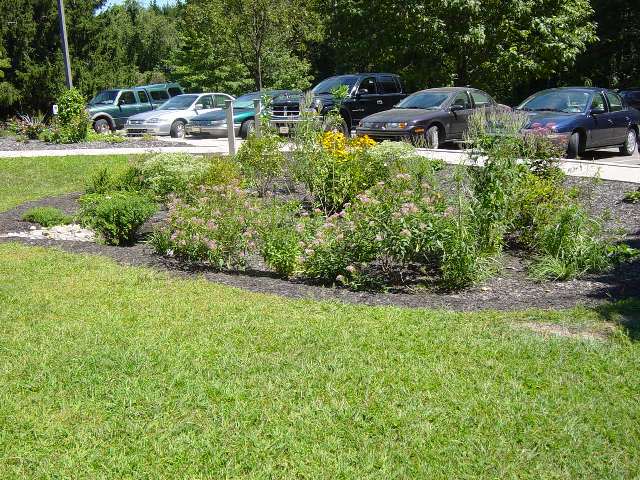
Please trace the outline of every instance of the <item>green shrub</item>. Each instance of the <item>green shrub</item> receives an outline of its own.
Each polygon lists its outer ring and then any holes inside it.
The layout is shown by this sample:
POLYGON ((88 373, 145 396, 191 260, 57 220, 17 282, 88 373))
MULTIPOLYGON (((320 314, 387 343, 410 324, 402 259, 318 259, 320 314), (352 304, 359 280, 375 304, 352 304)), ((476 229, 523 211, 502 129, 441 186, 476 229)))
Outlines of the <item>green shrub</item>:
POLYGON ((131 244, 134 240, 137 229, 154 214, 157 208, 155 202, 146 196, 138 193, 121 191, 104 194, 86 194, 80 198, 80 218, 83 223, 99 232, 107 244, 116 245, 131 244))
POLYGON ((257 249, 256 241, 257 237, 254 227, 254 221, 257 209, 254 201, 236 184, 217 186, 201 186, 187 202, 179 198, 171 197, 168 204, 169 212, 166 226, 155 237, 153 243, 159 253, 171 252, 175 257, 190 261, 209 261, 214 268, 223 269, 241 268, 245 266, 247 255, 257 249))
POLYGON ((39 139, 43 132, 46 128, 46 124, 44 120, 44 116, 40 114, 31 116, 19 114, 8 122, 8 128, 14 135, 32 140, 39 139))
POLYGON ((206 177, 211 167, 211 160, 203 156, 178 153, 161 153, 150 156, 138 161, 133 164, 139 173, 146 188, 150 190, 160 199, 165 198, 172 193, 182 196, 188 193, 194 186, 202 183, 206 177))
POLYGON ((69 224, 73 221, 72 217, 67 215, 58 208, 50 207, 36 207, 28 210, 22 215, 22 220, 33 223, 39 224, 44 227, 49 227, 59 225, 64 225, 69 224))
POLYGON ((282 175, 285 162, 285 155, 280 151, 281 141, 277 135, 271 135, 267 134, 259 137, 251 134, 243 143, 235 157, 240 166, 242 173, 253 187, 255 187, 259 195, 263 196, 267 191, 275 178, 282 175))
POLYGON ((632 204, 640 203, 640 189, 626 192, 623 198, 623 201, 627 203, 634 203, 632 204))
POLYGON ((226 185, 240 181, 241 177, 240 169, 238 163, 226 156, 216 156, 211 158, 209 167, 202 179, 203 184, 212 186, 217 185, 226 185))
POLYGON ((52 132, 52 140, 58 143, 78 143, 86 140, 90 122, 86 106, 86 102, 81 93, 74 88, 63 91, 57 101, 58 107, 58 114, 52 132))
POLYGON ((101 168, 94 172, 89 179, 85 188, 86 193, 90 194, 95 193, 103 194, 114 191, 142 191, 145 187, 141 174, 138 169, 132 164, 124 170, 120 172, 114 172, 106 168, 101 168))
POLYGON ((102 142, 114 144, 124 143, 127 139, 123 136, 112 132, 100 134, 96 132, 89 126, 87 134, 86 140, 90 142, 102 142))
POLYGON ((550 217, 545 213, 544 219, 537 218, 533 220, 534 227, 532 243, 534 250, 538 257, 531 267, 530 272, 534 278, 564 279, 573 278, 586 273, 604 270, 611 265, 612 259, 609 254, 607 242, 602 239, 602 224, 589 216, 582 207, 574 203, 559 205, 550 217))

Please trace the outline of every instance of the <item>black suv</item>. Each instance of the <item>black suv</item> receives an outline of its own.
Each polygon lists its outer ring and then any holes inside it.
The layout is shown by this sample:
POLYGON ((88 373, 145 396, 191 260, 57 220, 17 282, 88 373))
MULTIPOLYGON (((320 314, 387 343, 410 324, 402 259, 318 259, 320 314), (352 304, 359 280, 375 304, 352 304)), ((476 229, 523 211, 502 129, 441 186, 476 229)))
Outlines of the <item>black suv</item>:
MULTIPOLYGON (((331 92, 345 84, 348 90, 348 97, 344 100, 340 109, 340 114, 343 120, 342 130, 345 134, 349 134, 362 118, 378 112, 390 109, 406 96, 402 83, 398 75, 386 73, 357 73, 330 77, 322 81, 311 90, 313 97, 310 107, 323 117, 335 106, 335 100, 331 92)), ((300 95, 284 95, 273 100, 271 107, 270 119, 271 125, 275 126, 280 134, 288 134, 290 130, 300 119, 300 109, 301 99, 300 95)))

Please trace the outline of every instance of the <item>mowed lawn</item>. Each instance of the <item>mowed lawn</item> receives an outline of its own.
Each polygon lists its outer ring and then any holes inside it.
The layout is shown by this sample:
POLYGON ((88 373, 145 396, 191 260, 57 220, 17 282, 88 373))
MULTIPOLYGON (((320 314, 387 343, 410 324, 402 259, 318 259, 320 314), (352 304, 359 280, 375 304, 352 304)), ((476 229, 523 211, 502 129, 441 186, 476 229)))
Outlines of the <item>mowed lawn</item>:
MULTIPOLYGON (((603 332, 604 316, 585 308, 562 312, 485 313, 463 314, 393 308, 376 308, 308 301, 296 301, 245 292, 199 280, 179 279, 141 268, 119 266, 102 257, 82 256, 10 243, 0 245, 0 478, 323 478, 327 479, 506 478, 637 478, 640 472, 640 346, 616 326, 611 337, 588 339, 536 334, 524 325, 533 322, 560 324, 583 331, 603 332)), ((639 313, 635 303, 607 308, 609 313, 619 310, 629 317, 639 313)))
POLYGON ((125 167, 128 158, 126 155, 110 156, 100 156, 39 157, 17 158, 0 158, 0 211, 4 211, 30 200, 82 190, 85 184, 87 176, 102 167, 113 169, 125 167))

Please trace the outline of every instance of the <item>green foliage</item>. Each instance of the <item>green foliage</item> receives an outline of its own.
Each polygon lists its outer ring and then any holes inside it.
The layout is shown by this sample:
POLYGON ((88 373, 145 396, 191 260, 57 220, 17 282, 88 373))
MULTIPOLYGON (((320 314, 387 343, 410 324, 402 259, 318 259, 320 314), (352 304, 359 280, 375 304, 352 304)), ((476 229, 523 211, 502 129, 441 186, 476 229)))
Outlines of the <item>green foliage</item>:
POLYGON ((85 194, 80 199, 80 210, 79 217, 84 224, 96 230, 108 245, 120 245, 131 244, 134 240, 137 229, 154 214, 157 208, 155 202, 145 195, 134 192, 117 191, 103 194, 85 194))
POLYGON ((247 254, 256 249, 256 233, 254 227, 255 207, 252 201, 236 183, 229 185, 202 186, 194 193, 191 203, 172 196, 169 202, 168 224, 158 233, 153 242, 159 253, 170 251, 175 257, 190 261, 207 261, 215 268, 224 269, 244 268, 247 254))
POLYGON ((640 203, 640 189, 635 190, 626 192, 625 193, 623 200, 627 203, 631 203, 633 204, 640 203))
POLYGON ((90 176, 85 189, 86 193, 92 194, 93 193, 104 194, 113 191, 141 191, 145 189, 145 184, 141 175, 134 162, 131 162, 128 167, 122 170, 116 171, 106 168, 99 168, 90 176))
POLYGON ((205 156, 177 153, 161 153, 145 157, 135 162, 134 165, 143 181, 145 186, 159 198, 163 198, 172 193, 179 195, 183 195, 189 192, 193 186, 201 184, 209 173, 212 166, 211 160, 205 156))
POLYGON ((32 140, 35 139, 39 139, 46 126, 43 115, 34 115, 32 116, 19 114, 14 118, 8 121, 7 126, 8 130, 19 137, 24 137, 32 140))
POLYGON ((37 223, 44 227, 49 227, 59 225, 65 225, 72 222, 72 217, 67 215, 59 209, 54 207, 35 207, 26 211, 22 216, 22 220, 33 223, 37 223))
POLYGON ((104 142, 114 144, 124 143, 127 139, 122 135, 111 132, 104 134, 100 134, 94 131, 93 128, 89 128, 86 140, 90 142, 104 142))
POLYGON ((285 158, 284 154, 281 150, 282 143, 280 139, 277 135, 265 134, 258 137, 254 135, 250 135, 243 143, 235 157, 240 166, 242 173, 257 190, 259 195, 262 196, 266 193, 275 178, 280 176, 284 173, 285 158))
POLYGON ((72 88, 63 92, 59 97, 57 101, 58 105, 58 114, 56 119, 56 123, 53 128, 53 140, 57 143, 76 143, 86 140, 90 122, 86 108, 86 101, 78 90, 72 88))

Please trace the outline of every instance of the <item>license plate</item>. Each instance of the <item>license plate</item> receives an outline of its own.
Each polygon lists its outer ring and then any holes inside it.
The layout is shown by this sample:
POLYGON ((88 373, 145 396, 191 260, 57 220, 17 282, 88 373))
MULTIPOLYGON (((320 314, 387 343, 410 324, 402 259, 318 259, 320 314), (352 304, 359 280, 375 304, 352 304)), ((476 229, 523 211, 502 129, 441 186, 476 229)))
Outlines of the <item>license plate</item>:
POLYGON ((193 127, 190 129, 192 133, 199 133, 201 132, 201 128, 197 127, 193 127))
POLYGON ((282 134, 288 134, 289 132, 289 127, 287 126, 280 126, 279 129, 279 133, 282 134))

